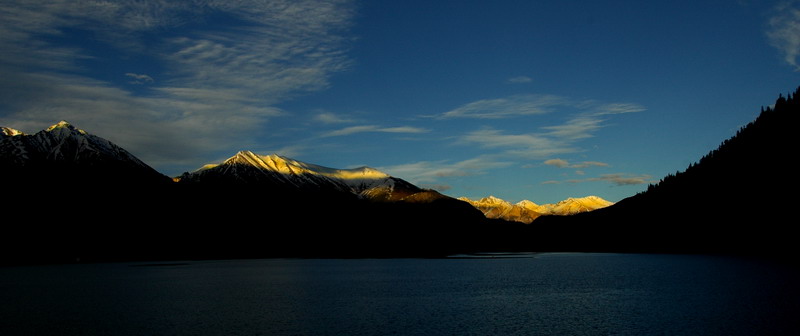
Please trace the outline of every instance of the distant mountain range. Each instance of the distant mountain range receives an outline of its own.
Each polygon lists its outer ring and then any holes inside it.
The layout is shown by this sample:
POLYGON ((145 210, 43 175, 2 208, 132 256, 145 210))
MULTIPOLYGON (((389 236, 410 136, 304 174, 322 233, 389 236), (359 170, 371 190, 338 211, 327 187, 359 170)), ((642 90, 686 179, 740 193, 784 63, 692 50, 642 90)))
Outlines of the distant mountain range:
POLYGON ((524 200, 514 204, 493 196, 489 196, 478 200, 474 200, 464 197, 457 198, 469 203, 478 209, 488 218, 495 218, 529 224, 539 217, 545 215, 558 215, 563 216, 592 211, 612 205, 613 203, 596 196, 590 196, 579 198, 569 198, 554 204, 544 204, 540 205, 528 200, 524 200))
POLYGON ((4 244, 0 244, 0 263, 185 259, 275 257, 350 257, 439 256, 480 251, 581 251, 731 253, 788 255, 796 242, 791 205, 799 186, 790 162, 797 143, 796 130, 800 120, 800 88, 792 95, 778 98, 774 106, 762 110, 760 116, 686 170, 667 176, 641 193, 612 204, 598 197, 573 198, 554 204, 539 205, 528 201, 512 204, 490 196, 480 200, 456 199, 412 184, 369 167, 334 169, 275 155, 258 155, 244 150, 219 164, 206 166, 171 180, 118 146, 62 121, 31 136, 7 127, 0 128, 0 185, 4 187, 2 224, 4 244))
MULTIPOLYGON (((249 151, 241 151, 219 164, 208 164, 193 172, 188 172, 171 180, 182 185, 269 187, 273 192, 278 191, 291 194, 351 195, 356 198, 376 202, 426 202, 451 198, 432 190, 420 188, 406 181, 366 166, 352 169, 336 169, 303 162, 277 155, 259 155, 249 151)), ((77 128, 64 120, 35 134, 29 135, 9 127, 2 127, 0 146, 0 164, 16 176, 16 181, 28 181, 39 184, 44 180, 72 181, 93 184, 113 184, 131 182, 164 183, 168 179, 122 148, 104 139, 77 128)), ((475 201, 464 198, 459 199, 476 207, 488 217, 528 223, 540 215, 565 215, 597 209, 612 204, 595 196, 583 198, 569 199, 555 204, 538 205, 527 200, 514 205, 494 197, 490 197, 475 201)))

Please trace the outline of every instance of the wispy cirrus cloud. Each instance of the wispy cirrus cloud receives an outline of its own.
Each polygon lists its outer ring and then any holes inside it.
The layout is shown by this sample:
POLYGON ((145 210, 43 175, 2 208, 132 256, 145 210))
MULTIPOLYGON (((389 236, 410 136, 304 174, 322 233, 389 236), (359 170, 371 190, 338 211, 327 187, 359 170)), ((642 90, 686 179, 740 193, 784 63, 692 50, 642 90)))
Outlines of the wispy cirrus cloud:
POLYGON ((776 5, 773 9, 772 14, 768 21, 768 27, 766 33, 769 43, 779 51, 784 56, 784 60, 798 71, 800 71, 797 58, 800 54, 800 1, 785 1, 776 5))
POLYGON ((609 103, 605 104, 601 103, 589 109, 593 110, 589 114, 597 116, 610 115, 617 114, 630 113, 641 112, 647 110, 644 106, 634 103, 609 103))
POLYGON ((646 110, 642 105, 634 103, 604 103, 593 100, 577 99, 547 94, 523 94, 499 98, 479 100, 465 104, 454 109, 443 113, 436 117, 440 119, 466 118, 473 119, 502 119, 545 114, 555 112, 571 111, 586 117, 596 117, 615 114, 639 112, 646 110))
POLYGON ((129 73, 125 73, 125 76, 129 77, 132 80, 128 83, 135 84, 146 84, 153 83, 154 79, 148 75, 144 74, 129 73))
POLYGON ((349 1, 277 0, 264 1, 256 0, 229 1, 203 0, 189 2, 156 0, 78 1, 11 0, 0 3, 0 51, 0 85, 5 89, 0 92, 0 116, 5 124, 35 131, 63 119, 95 133, 100 133, 154 165, 198 164, 209 152, 236 149, 273 118, 288 115, 274 105, 302 94, 328 88, 330 74, 348 69, 350 61, 346 55, 346 33, 353 16, 353 5, 349 1), (115 82, 94 69, 95 62, 114 62, 124 75, 115 82), (225 26, 213 24, 220 16, 225 18, 225 26))
POLYGON ((501 98, 480 100, 471 102, 444 113, 437 117, 441 119, 460 118, 495 119, 532 115, 543 114, 551 112, 555 106, 562 106, 566 103, 562 97, 551 95, 539 95, 529 94, 527 95, 517 95, 501 98))
POLYGON ((551 159, 544 161, 544 165, 554 166, 560 168, 573 168, 580 169, 592 167, 609 167, 610 165, 606 163, 602 162, 594 161, 585 161, 577 163, 570 163, 566 160, 562 159, 551 159))
POLYGON ((495 155, 510 156, 527 159, 532 159, 550 156, 557 154, 570 153, 579 150, 572 146, 569 142, 541 133, 509 134, 497 129, 485 128, 483 129, 470 132, 460 137, 458 142, 470 144, 476 144, 483 148, 495 150, 495 155))
POLYGON ((390 127, 383 127, 376 125, 360 125, 358 126, 352 126, 329 132, 323 134, 322 137, 326 137, 345 136, 360 133, 407 133, 414 134, 431 132, 430 130, 422 128, 408 126, 390 127))
POLYGON ((513 77, 508 79, 507 82, 513 84, 522 84, 529 83, 533 81, 533 79, 527 76, 516 76, 518 77, 513 77))
POLYGON ((472 131, 457 137, 460 144, 475 144, 482 148, 496 150, 495 155, 528 159, 540 159, 559 154, 574 153, 582 150, 578 145, 579 141, 595 136, 596 132, 605 126, 605 121, 613 115, 640 112, 647 109, 641 105, 633 103, 604 103, 593 100, 577 100, 551 95, 524 95, 497 99, 477 101, 439 115, 443 119, 455 118, 490 119, 508 118, 547 113, 557 113, 567 116, 561 124, 539 126, 530 132, 520 133, 513 133, 489 127, 472 131))
POLYGON ((655 182, 651 175, 643 174, 635 174, 616 173, 612 174, 605 174, 595 177, 583 179, 571 179, 562 181, 550 180, 542 182, 541 184, 550 184, 573 183, 598 182, 608 182, 616 186, 622 186, 646 184, 655 182))
MULTIPOLYGON (((605 174, 598 177, 585 179, 586 180, 578 180, 577 182, 592 181, 602 181, 609 182, 617 186, 634 185, 646 184, 654 182, 652 176, 648 175, 641 175, 629 174, 618 173, 614 174, 605 174)), ((571 182, 575 182, 577 181, 569 181, 571 182)))
POLYGON ((561 139, 564 141, 574 141, 586 138, 592 137, 595 132, 596 131, 603 127, 602 124, 605 120, 593 115, 575 117, 560 125, 549 126, 541 127, 546 130, 545 134, 550 137, 561 139))
POLYGON ((343 124, 356 122, 357 120, 350 117, 326 111, 322 111, 313 116, 312 120, 319 123, 328 124, 343 124))
POLYGON ((471 176, 483 174, 492 169, 507 167, 514 163, 507 161, 499 161, 495 158, 491 156, 485 155, 465 160, 453 162, 444 160, 440 161, 421 161, 405 164, 391 166, 377 167, 381 170, 398 177, 408 180, 413 183, 428 184, 439 181, 441 178, 471 176))

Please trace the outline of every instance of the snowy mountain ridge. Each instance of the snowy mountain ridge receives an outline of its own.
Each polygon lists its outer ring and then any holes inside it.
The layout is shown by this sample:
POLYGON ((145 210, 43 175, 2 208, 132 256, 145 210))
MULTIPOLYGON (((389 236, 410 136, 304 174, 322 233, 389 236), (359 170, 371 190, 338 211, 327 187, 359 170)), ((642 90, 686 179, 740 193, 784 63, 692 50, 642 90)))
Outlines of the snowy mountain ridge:
POLYGON ((64 175, 81 174, 88 176, 93 174, 114 175, 118 169, 139 176, 130 178, 160 179, 165 177, 124 149, 105 139, 88 133, 75 127, 66 121, 62 121, 34 134, 27 134, 11 128, 3 127, 0 139, 0 163, 9 169, 25 174, 43 174, 47 172, 64 175))
POLYGON ((267 155, 259 155, 249 151, 241 151, 219 164, 209 164, 191 173, 186 173, 174 180, 185 183, 194 183, 212 180, 224 180, 236 183, 260 183, 289 186, 302 189, 331 190, 353 194, 361 198, 384 201, 396 201, 420 192, 425 191, 401 179, 393 177, 376 169, 368 167, 362 167, 350 169, 337 169, 303 162, 275 154, 267 155))
POLYGON ((0 145, 7 149, 12 148, 11 152, 3 149, 2 153, 14 152, 18 155, 4 155, 12 158, 16 162, 24 165, 31 160, 55 160, 76 161, 100 158, 107 160, 112 158, 121 161, 127 161, 143 166, 147 165, 125 150, 107 140, 76 128, 64 120, 32 135, 9 128, 3 127, 3 134, 6 135, 0 145))
POLYGON ((18 130, 6 127, 0 127, 0 139, 2 138, 15 136, 20 135, 24 135, 24 133, 18 130))
MULTIPOLYGON (((351 194, 359 198, 377 201, 398 201, 425 202, 448 197, 435 191, 420 188, 408 182, 367 166, 349 169, 339 169, 303 162, 275 154, 259 155, 249 151, 241 151, 220 163, 205 165, 191 173, 186 173, 172 180, 181 183, 208 183, 282 186, 291 190, 315 192, 324 191, 351 194)), ((65 176, 79 172, 90 174, 119 175, 116 169, 123 167, 126 172, 136 172, 151 176, 162 175, 124 149, 109 141, 77 128, 64 120, 34 134, 26 134, 16 129, 5 127, 0 128, 0 163, 12 169, 37 173, 70 167, 65 176)), ((476 201, 460 198, 477 208, 490 218, 501 218, 529 223, 541 215, 554 214, 570 214, 589 211, 612 204, 595 196, 568 199, 555 204, 538 205, 526 200, 513 205, 496 197, 490 196, 476 201)))
POLYGON ((475 201, 465 197, 458 198, 458 199, 469 203, 482 212, 488 218, 497 218, 526 223, 530 223, 537 218, 543 215, 569 215, 591 211, 612 205, 613 203, 596 196, 588 196, 580 198, 569 198, 554 204, 546 204, 540 205, 528 200, 524 200, 514 204, 493 196, 488 196, 475 201))

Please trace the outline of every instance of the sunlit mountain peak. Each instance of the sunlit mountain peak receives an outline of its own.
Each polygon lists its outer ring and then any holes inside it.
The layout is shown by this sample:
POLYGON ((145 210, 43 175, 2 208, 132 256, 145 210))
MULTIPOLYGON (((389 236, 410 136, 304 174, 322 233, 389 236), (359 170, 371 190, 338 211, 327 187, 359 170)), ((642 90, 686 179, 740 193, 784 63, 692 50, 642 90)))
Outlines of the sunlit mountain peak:
POLYGON ((122 175, 131 174, 123 180, 150 183, 163 183, 169 181, 167 177, 159 173, 127 151, 108 140, 79 129, 64 120, 34 134, 25 134, 14 129, 3 127, 2 132, 3 136, 0 142, 0 162, 8 169, 21 171, 21 175, 31 174, 37 180, 69 178, 95 182, 114 179, 114 183, 128 183, 118 178, 118 174, 122 175))
POLYGON ((62 120, 56 124, 52 125, 45 130, 46 132, 50 132, 57 131, 61 130, 76 131, 82 134, 87 134, 87 132, 81 129, 79 129, 73 126, 73 125, 66 121, 62 120))
POLYGON ((200 181, 229 181, 225 183, 255 185, 259 184, 274 186, 278 185, 307 190, 334 190, 348 194, 354 194, 362 198, 381 201, 394 201, 403 199, 421 192, 425 190, 373 168, 365 166, 349 169, 337 169, 299 161, 275 154, 261 155, 248 151, 239 151, 235 155, 219 164, 206 165, 192 173, 186 173, 175 179, 185 183, 196 183, 200 181))
POLYGON ((0 136, 7 137, 22 135, 26 135, 24 133, 18 130, 12 128, 4 127, 0 127, 0 136))
POLYGON ((590 196, 579 198, 569 198, 554 204, 546 204, 540 205, 528 200, 524 200, 514 204, 493 196, 488 196, 475 201, 465 197, 458 198, 471 204, 479 210, 488 218, 499 218, 526 223, 530 223, 541 215, 568 215, 595 210, 614 204, 596 196, 590 196))
POLYGON ((521 207, 526 208, 533 210, 539 209, 541 206, 529 200, 523 200, 517 203, 516 204, 516 205, 521 207))
POLYGON ((508 203, 507 201, 501 199, 491 195, 490 196, 482 198, 481 199, 477 201, 483 204, 502 204, 504 205, 508 203))
MULTIPOLYGON (((221 164, 225 165, 244 164, 271 171, 286 174, 295 175, 310 174, 345 180, 384 179, 389 178, 390 176, 376 169, 364 166, 351 169, 337 169, 308 163, 296 160, 275 154, 265 155, 259 155, 249 151, 239 151, 232 157, 226 160, 221 164)), ((201 170, 215 167, 217 165, 205 165, 201 170)))
POLYGON ((575 198, 571 197, 555 204, 544 205, 549 207, 551 212, 558 213, 565 213, 570 214, 590 211, 612 205, 613 203, 596 196, 585 196, 587 197, 575 198))

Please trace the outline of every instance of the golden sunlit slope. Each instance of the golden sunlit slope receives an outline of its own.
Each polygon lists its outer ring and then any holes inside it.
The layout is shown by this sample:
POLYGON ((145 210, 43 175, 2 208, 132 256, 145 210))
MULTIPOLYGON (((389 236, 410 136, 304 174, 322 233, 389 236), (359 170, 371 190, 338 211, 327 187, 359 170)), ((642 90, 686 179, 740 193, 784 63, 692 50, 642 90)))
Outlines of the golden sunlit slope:
POLYGON ((596 196, 590 196, 579 198, 569 198, 554 204, 548 204, 538 205, 532 201, 526 200, 513 204, 493 196, 489 196, 475 201, 465 197, 458 198, 467 202, 483 212, 487 218, 495 218, 526 223, 530 223, 542 215, 571 215, 579 213, 591 211, 612 205, 613 203, 596 196))
POLYGON ((303 162, 274 154, 268 155, 259 155, 249 151, 240 151, 230 158, 219 164, 207 164, 196 171, 201 171, 214 168, 223 165, 230 165, 241 164, 253 166, 264 170, 293 175, 299 175, 306 174, 323 176, 336 179, 345 180, 384 179, 389 177, 389 175, 369 167, 362 167, 351 169, 336 169, 303 162))
POLYGON ((246 184, 252 187, 267 186, 279 191, 288 192, 341 193, 372 201, 389 202, 401 201, 418 203, 427 200, 431 201, 448 197, 432 191, 420 188, 404 180, 393 177, 376 169, 365 166, 351 169, 338 169, 304 162, 277 155, 259 155, 249 151, 242 151, 219 164, 206 165, 192 173, 186 173, 174 180, 186 184, 246 184))

